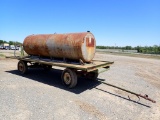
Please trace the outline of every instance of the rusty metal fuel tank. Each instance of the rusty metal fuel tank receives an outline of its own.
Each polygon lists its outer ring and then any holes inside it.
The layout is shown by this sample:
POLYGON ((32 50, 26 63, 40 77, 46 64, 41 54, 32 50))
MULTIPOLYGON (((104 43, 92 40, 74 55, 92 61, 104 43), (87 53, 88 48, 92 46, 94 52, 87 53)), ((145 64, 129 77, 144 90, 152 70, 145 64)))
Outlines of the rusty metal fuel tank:
POLYGON ((47 57, 60 58, 64 58, 76 60, 83 60, 83 62, 90 62, 93 58, 95 54, 96 45, 96 41, 94 35, 90 32, 84 32, 80 33, 76 33, 60 34, 44 34, 32 35, 28 36, 24 39, 23 46, 26 53, 30 55, 34 55, 47 57))

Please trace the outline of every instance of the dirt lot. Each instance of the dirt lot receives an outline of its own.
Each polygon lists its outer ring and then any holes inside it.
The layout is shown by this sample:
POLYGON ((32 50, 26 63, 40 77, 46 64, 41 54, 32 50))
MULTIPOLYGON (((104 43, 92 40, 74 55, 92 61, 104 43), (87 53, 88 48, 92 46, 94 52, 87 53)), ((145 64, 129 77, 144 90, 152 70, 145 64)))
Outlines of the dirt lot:
POLYGON ((102 60, 111 61, 115 61, 114 65, 112 65, 110 70, 99 75, 98 79, 108 83, 116 85, 138 93, 145 94, 149 95, 149 97, 157 101, 155 104, 141 98, 140 100, 135 96, 112 87, 102 84, 99 82, 92 82, 83 78, 79 78, 78 84, 75 89, 66 89, 61 83, 61 78, 62 68, 53 67, 51 71, 47 72, 42 69, 30 69, 28 75, 20 75, 17 69, 17 60, 9 59, 5 59, 3 55, 11 55, 11 51, 6 51, 0 50, 0 118, 4 120, 29 120, 27 119, 36 120, 65 120, 85 120, 89 119, 98 120, 113 120, 117 119, 124 120, 160 120, 160 60, 143 58, 131 57, 96 53, 95 59, 102 60), (129 100, 128 95, 130 98, 129 100))

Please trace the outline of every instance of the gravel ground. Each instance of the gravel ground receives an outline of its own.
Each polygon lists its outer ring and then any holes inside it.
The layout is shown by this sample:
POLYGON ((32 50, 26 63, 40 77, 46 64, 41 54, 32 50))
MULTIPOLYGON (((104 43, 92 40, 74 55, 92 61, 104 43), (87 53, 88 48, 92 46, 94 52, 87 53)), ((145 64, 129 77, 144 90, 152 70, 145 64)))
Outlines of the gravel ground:
POLYGON ((0 58, 0 119, 5 120, 72 120, 85 120, 89 119, 96 120, 113 120, 117 119, 124 120, 160 120, 160 60, 119 56, 104 54, 100 54, 96 53, 95 59, 100 60, 112 61, 116 62, 112 65, 110 70, 99 75, 99 80, 122 87, 135 92, 143 94, 148 94, 150 98, 152 98, 158 102, 155 104, 141 98, 140 100, 135 96, 112 87, 102 84, 99 82, 93 82, 86 80, 83 78, 79 78, 78 84, 75 89, 66 89, 61 83, 61 78, 62 68, 54 67, 51 71, 47 72, 42 69, 30 69, 28 75, 20 75, 17 69, 17 64, 18 60, 0 58), (128 95, 130 98, 129 100, 128 95))

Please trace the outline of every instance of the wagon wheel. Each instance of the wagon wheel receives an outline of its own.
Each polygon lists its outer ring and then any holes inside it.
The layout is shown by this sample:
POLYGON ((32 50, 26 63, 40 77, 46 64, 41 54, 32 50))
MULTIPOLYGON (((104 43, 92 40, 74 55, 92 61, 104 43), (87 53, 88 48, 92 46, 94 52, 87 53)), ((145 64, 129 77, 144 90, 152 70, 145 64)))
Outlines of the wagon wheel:
POLYGON ((67 68, 62 72, 61 78, 62 80, 62 82, 66 87, 71 88, 75 87, 77 84, 77 75, 75 71, 71 69, 67 68))
POLYGON ((21 74, 25 74, 26 73, 28 69, 27 62, 20 60, 18 63, 17 67, 21 74))
POLYGON ((93 81, 97 81, 98 74, 98 70, 95 70, 95 71, 87 73, 86 77, 88 77, 86 78, 93 81))
POLYGON ((43 65, 44 70, 48 70, 47 71, 51 70, 52 66, 53 65, 43 65))

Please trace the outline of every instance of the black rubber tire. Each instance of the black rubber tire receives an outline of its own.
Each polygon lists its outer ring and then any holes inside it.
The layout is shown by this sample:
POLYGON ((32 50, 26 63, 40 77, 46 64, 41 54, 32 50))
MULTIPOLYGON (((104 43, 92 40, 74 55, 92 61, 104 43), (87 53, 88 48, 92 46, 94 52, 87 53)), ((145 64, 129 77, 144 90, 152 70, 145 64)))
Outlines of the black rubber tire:
POLYGON ((26 74, 28 70, 27 62, 20 60, 17 65, 17 67, 18 71, 22 74, 26 74))
POLYGON ((86 78, 87 76, 87 79, 94 81, 95 81, 99 80, 97 79, 98 75, 98 70, 95 70, 95 71, 87 73, 86 78))
POLYGON ((52 65, 43 65, 44 70, 48 71, 52 69, 52 65))
POLYGON ((61 79, 62 79, 62 83, 67 87, 70 88, 74 88, 77 84, 77 75, 75 71, 71 69, 67 68, 62 72, 61 79))

